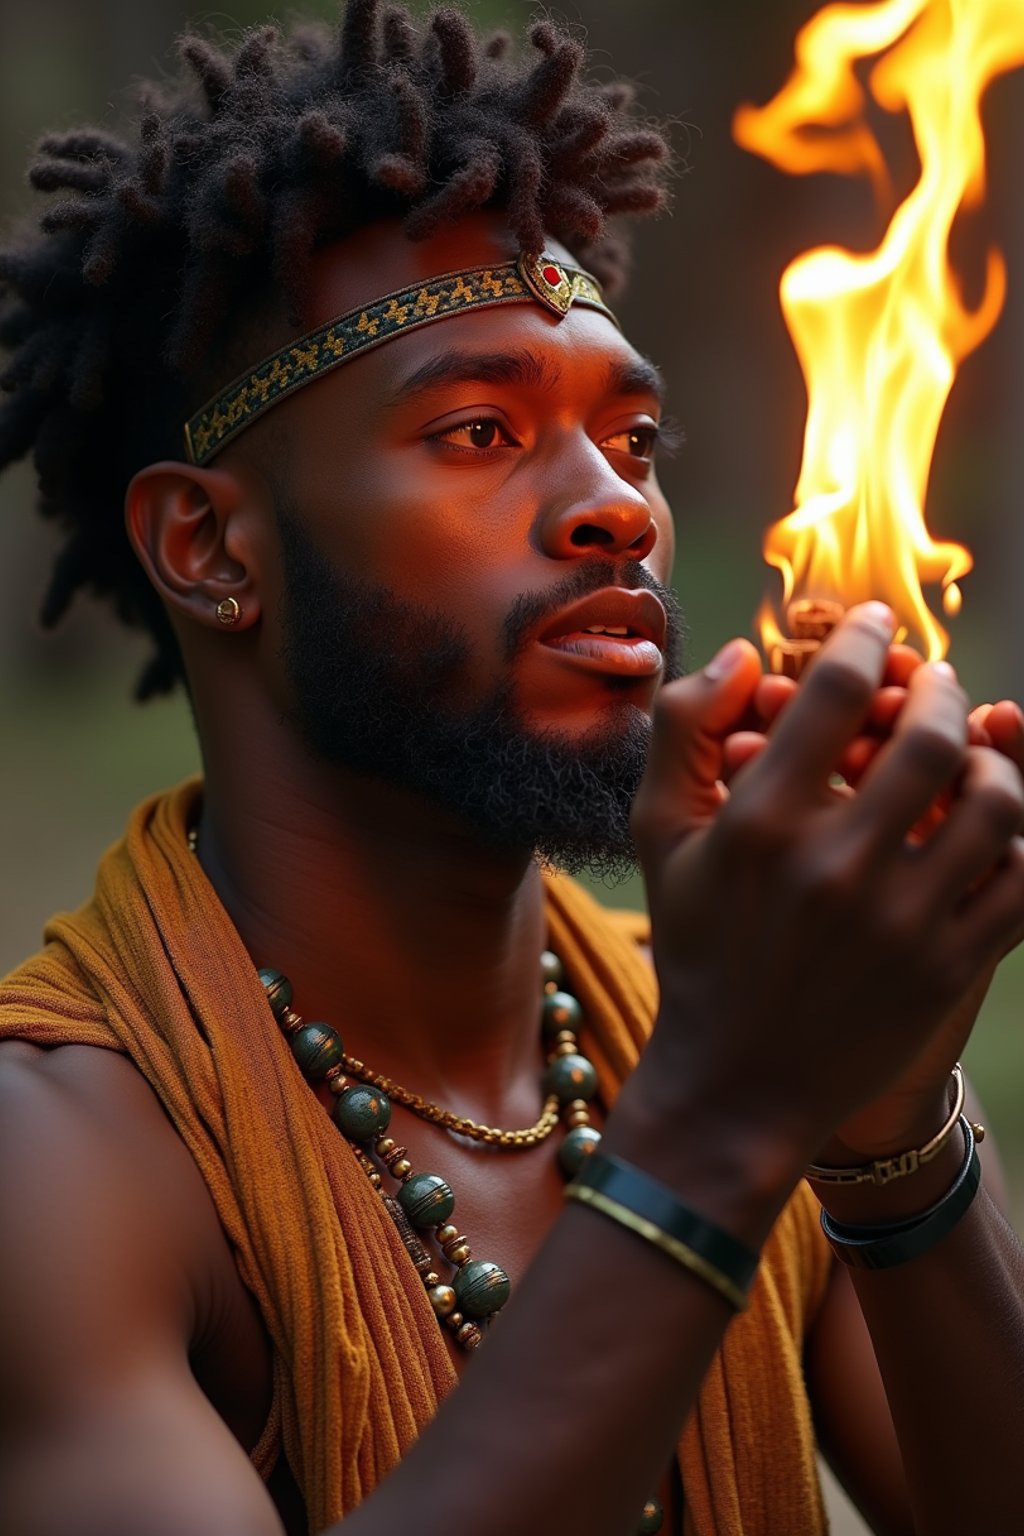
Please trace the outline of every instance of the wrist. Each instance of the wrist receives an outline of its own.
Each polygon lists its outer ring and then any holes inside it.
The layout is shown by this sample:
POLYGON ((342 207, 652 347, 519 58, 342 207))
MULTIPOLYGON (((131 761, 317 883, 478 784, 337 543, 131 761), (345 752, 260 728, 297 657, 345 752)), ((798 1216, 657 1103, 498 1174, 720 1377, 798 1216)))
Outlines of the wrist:
POLYGON ((920 1110, 914 1122, 904 1121, 907 1128, 893 1135, 891 1146, 872 1137, 873 1150, 869 1155, 855 1150, 842 1136, 834 1138, 825 1152, 808 1167, 807 1177, 826 1211, 838 1220, 851 1222, 902 1219, 927 1210, 952 1178, 961 1139, 960 1130, 965 1099, 965 1082, 959 1063, 953 1069, 949 1086, 944 1088, 942 1106, 920 1110))
POLYGON ((824 1209, 821 1215, 822 1228, 837 1257, 845 1264, 856 1269, 883 1270, 894 1268, 923 1257, 946 1238, 971 1207, 980 1185, 981 1171, 971 1123, 962 1115, 959 1124, 963 1139, 963 1158, 954 1180, 942 1196, 924 1210, 906 1218, 890 1219, 882 1223, 844 1223, 836 1220, 824 1209))
POLYGON ((947 1077, 926 1094, 914 1097, 911 1102, 880 1102, 870 1105, 839 1127, 815 1156, 814 1162, 837 1166, 857 1166, 888 1158, 898 1158, 909 1149, 924 1147, 949 1117, 959 1095, 960 1082, 947 1077))
POLYGON ((823 1208, 837 1221, 853 1225, 909 1219, 929 1209, 949 1189, 963 1160, 963 1138, 957 1133, 932 1162, 911 1176, 880 1187, 869 1184, 854 1186, 828 1186, 811 1182, 811 1187, 823 1208))
POLYGON ((664 1070, 665 1062, 645 1055, 621 1092, 603 1133, 602 1148, 656 1177, 692 1208, 751 1246, 759 1249, 802 1174, 807 1152, 782 1134, 752 1123, 732 1107, 677 1085, 680 1077, 664 1070))

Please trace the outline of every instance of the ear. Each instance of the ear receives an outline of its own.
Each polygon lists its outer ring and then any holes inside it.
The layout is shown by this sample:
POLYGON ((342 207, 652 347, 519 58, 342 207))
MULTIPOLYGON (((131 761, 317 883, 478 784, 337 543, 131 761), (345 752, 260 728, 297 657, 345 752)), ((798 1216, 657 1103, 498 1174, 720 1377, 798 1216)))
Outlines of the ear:
POLYGON ((240 613, 232 626, 237 630, 251 627, 259 617, 257 554, 252 512, 238 479, 230 471, 203 469, 184 463, 165 461, 148 466, 133 478, 127 490, 125 509, 128 536, 153 585, 169 607, 206 626, 219 629, 217 607, 226 599, 234 599, 240 613))

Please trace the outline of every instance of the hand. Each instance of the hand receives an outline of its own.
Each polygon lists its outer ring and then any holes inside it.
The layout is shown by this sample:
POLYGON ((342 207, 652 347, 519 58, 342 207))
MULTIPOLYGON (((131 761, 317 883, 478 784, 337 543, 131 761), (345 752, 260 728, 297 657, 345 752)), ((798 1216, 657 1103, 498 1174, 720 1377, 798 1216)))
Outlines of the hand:
MULTIPOLYGON (((860 1161, 902 1150, 927 1139, 942 1118, 948 1101, 948 1070, 971 1034, 995 971, 994 964, 974 980, 922 1054, 881 1100, 865 1108, 837 1131, 836 1144, 819 1151, 819 1161, 860 1161)), ((859 783, 891 734, 905 703, 909 683, 924 659, 908 645, 891 646, 880 686, 870 706, 863 728, 835 766, 846 782, 836 793, 847 793, 859 783)), ((750 717, 724 745, 726 782, 765 747, 769 732, 797 692, 798 685, 789 679, 768 675, 759 680, 750 717)), ((1017 703, 1007 700, 975 707, 968 718, 969 743, 993 747, 1024 773, 1024 715, 1017 703)), ((942 793, 914 827, 914 840, 926 838, 947 815, 954 791, 942 793)), ((1004 953, 1024 940, 1024 913, 1021 922, 1011 935, 1004 953)))
POLYGON ((873 603, 850 611, 779 718, 768 742, 735 778, 727 801, 720 787, 728 739, 765 685, 754 647, 736 641, 703 673, 665 688, 657 710, 650 762, 634 811, 634 828, 647 882, 663 1006, 653 1045, 689 1105, 713 1106, 719 1117, 784 1141, 804 1160, 865 1105, 879 1101, 940 1037, 942 1053, 952 1045, 944 1030, 956 1004, 987 973, 1018 928, 1024 909, 1024 851, 1015 836, 1024 807, 1021 777, 1012 764, 987 747, 969 747, 966 703, 954 676, 944 665, 915 667, 890 737, 865 771, 856 797, 836 798, 829 776, 864 726, 885 673, 891 630, 889 611, 873 603), (911 832, 938 796, 957 787, 945 820, 923 846, 910 843, 911 832))
MULTIPOLYGON (((888 738, 906 699, 908 682, 916 670, 926 663, 917 651, 904 644, 890 646, 881 683, 868 712, 861 732, 847 748, 835 769, 852 785, 856 784, 888 738)), ((799 683, 781 675, 767 674, 761 677, 753 696, 748 716, 725 744, 723 778, 726 783, 764 748, 771 728, 798 691, 799 683)), ((1024 713, 1016 702, 1006 700, 977 706, 967 718, 970 744, 990 746, 1010 759, 1024 774, 1024 713)))

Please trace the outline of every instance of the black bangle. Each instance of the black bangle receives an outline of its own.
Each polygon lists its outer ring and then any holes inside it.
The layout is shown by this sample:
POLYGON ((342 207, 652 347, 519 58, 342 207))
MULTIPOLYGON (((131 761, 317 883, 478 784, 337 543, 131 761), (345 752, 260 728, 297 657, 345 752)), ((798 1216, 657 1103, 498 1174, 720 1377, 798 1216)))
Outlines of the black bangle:
POLYGON ((760 1257, 739 1240, 686 1207, 667 1186, 646 1173, 612 1155, 597 1151, 589 1155, 566 1190, 566 1197, 589 1205, 658 1247, 719 1292, 738 1312, 745 1309, 760 1257))
POLYGON ((950 1232, 970 1207, 980 1185, 981 1169, 972 1126, 962 1114, 959 1122, 965 1138, 965 1158, 954 1183, 942 1198, 922 1214, 896 1222, 877 1225, 846 1225, 836 1222, 822 1208, 821 1217, 822 1228, 836 1255, 845 1264, 853 1268, 882 1269, 894 1267, 923 1255, 950 1232))

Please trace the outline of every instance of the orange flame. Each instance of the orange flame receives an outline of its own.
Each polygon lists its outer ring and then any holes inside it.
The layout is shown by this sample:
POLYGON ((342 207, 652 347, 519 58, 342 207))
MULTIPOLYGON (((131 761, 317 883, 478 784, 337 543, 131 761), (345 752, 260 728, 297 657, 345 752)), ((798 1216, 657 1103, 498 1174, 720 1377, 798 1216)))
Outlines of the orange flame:
MULTIPOLYGON (((947 254, 951 229, 960 209, 980 204, 985 192, 985 157, 979 103, 990 80, 1024 62, 1023 0, 872 0, 827 5, 798 33, 795 70, 781 92, 763 108, 740 107, 732 125, 736 142, 794 175, 826 171, 869 176, 880 195, 888 192, 889 178, 882 150, 866 118, 869 101, 854 69, 862 60, 876 59, 866 78, 869 93, 885 111, 908 113, 920 162, 920 179, 893 216, 880 247, 866 256, 830 245, 805 252, 786 269, 780 284, 781 304, 807 384, 808 414, 794 511, 767 531, 764 558, 783 575, 783 608, 795 597, 831 598, 845 604, 878 597, 892 605, 904 629, 932 660, 945 654, 949 637, 925 601, 923 586, 941 584, 946 613, 960 611, 959 579, 973 566, 969 552, 957 543, 932 541, 924 521, 924 505, 935 440, 958 364, 992 331, 1005 295, 1005 267, 998 249, 989 251, 983 296, 975 309, 968 308, 947 254)), ((765 648, 779 638, 778 621, 769 601, 758 616, 765 648)))

